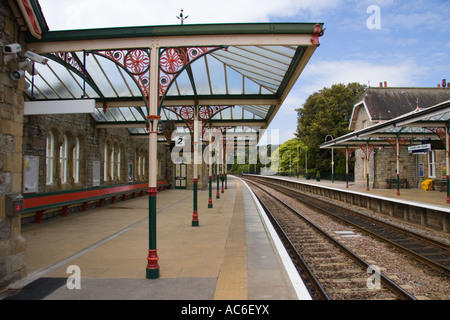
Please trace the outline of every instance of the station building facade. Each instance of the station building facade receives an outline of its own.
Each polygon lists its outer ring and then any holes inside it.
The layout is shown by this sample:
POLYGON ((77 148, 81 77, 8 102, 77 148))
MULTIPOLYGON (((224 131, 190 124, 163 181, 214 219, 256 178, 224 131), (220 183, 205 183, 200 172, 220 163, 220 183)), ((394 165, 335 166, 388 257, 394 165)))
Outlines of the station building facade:
MULTIPOLYGON (((355 133, 365 128, 391 120, 416 110, 425 109, 450 99, 450 88, 445 87, 427 88, 397 88, 380 86, 368 88, 362 97, 354 106, 349 128, 355 133)), ((444 140, 422 138, 423 144, 431 143, 431 151, 420 154, 415 154, 408 152, 408 146, 412 146, 410 138, 421 139, 420 136, 411 135, 411 137, 400 139, 399 170, 399 177, 402 182, 402 187, 420 188, 422 182, 428 179, 445 179, 447 174, 446 165, 444 140)), ((367 186, 367 174, 369 178, 369 188, 396 188, 395 182, 397 175, 397 160, 395 139, 384 138, 385 142, 381 145, 371 144, 368 148, 363 144, 359 147, 354 147, 355 165, 355 184, 362 186, 367 186), (366 160, 369 155, 369 161, 366 160)))

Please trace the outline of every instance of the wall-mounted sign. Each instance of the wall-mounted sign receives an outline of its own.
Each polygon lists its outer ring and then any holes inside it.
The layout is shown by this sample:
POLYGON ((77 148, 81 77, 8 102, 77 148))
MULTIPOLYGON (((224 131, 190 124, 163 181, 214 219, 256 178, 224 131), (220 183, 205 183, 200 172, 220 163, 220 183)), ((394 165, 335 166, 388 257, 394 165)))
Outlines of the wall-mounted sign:
POLYGON ((419 154, 424 154, 431 151, 431 144, 420 144, 422 145, 409 146, 408 149, 408 153, 419 154))

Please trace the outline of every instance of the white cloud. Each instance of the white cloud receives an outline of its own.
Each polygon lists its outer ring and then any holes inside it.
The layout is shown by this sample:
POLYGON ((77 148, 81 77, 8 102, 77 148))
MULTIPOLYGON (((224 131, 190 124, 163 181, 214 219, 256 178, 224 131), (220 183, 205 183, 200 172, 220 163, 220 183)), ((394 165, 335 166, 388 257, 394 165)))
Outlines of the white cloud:
POLYGON ((307 83, 301 87, 301 91, 312 93, 325 87, 329 87, 334 84, 341 83, 347 84, 351 82, 359 82, 359 83, 374 86, 378 86, 379 82, 388 81, 388 86, 395 87, 403 87, 414 86, 418 84, 421 76, 425 75, 428 68, 424 66, 419 66, 411 60, 405 60, 400 62, 389 64, 383 64, 361 60, 336 60, 332 61, 324 61, 311 63, 305 70, 302 76, 307 79, 307 83))
POLYGON ((130 0, 125 2, 120 0, 78 0, 75 5, 72 1, 64 0, 40 0, 41 5, 44 15, 51 30, 55 30, 79 28, 93 28, 123 26, 164 25, 178 24, 181 22, 177 18, 181 9, 184 9, 184 15, 189 17, 185 20, 185 24, 212 23, 257 22, 268 22, 272 17, 283 18, 293 18, 299 14, 303 16, 317 15, 326 10, 330 10, 339 5, 339 1, 325 0, 276 0, 240 0, 218 1, 194 0, 189 1, 177 0, 158 1, 138 0, 130 0))

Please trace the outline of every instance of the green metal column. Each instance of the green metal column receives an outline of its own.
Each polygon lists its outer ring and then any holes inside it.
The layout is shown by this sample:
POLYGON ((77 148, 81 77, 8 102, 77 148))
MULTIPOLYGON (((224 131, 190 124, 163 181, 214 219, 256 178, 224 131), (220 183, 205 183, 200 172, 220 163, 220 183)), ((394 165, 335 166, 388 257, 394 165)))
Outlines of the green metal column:
POLYGON ((156 213, 157 209, 156 204, 157 204, 156 200, 157 188, 149 188, 148 192, 149 198, 149 251, 147 259, 148 261, 146 271, 146 279, 154 279, 159 278, 159 266, 158 261, 159 259, 157 254, 156 233, 156 213))
POLYGON ((198 183, 198 179, 193 179, 193 187, 194 191, 193 202, 193 211, 192 226, 199 226, 198 214, 197 207, 197 193, 198 183))
POLYGON ((366 171, 367 185, 367 191, 369 191, 369 145, 367 142, 366 147, 366 167, 367 173, 366 171))
POLYGON ((400 185, 399 168, 400 170, 399 161, 400 153, 399 142, 399 138, 397 134, 396 139, 396 159, 397 179, 397 195, 400 195, 400 185))
POLYGON ((209 193, 208 208, 213 208, 212 197, 212 176, 210 173, 209 178, 209 193))
POLYGON ((447 194, 446 203, 449 204, 450 202, 450 177, 449 173, 450 169, 450 165, 449 152, 450 152, 449 147, 448 125, 448 122, 445 127, 445 131, 446 135, 445 134, 446 144, 446 174, 447 194))
POLYGON ((159 48, 155 46, 151 48, 150 55, 150 67, 149 96, 148 100, 149 108, 149 112, 147 119, 149 126, 149 187, 148 191, 149 199, 149 245, 147 261, 146 274, 146 279, 154 279, 159 278, 160 268, 159 269, 157 250, 156 222, 157 204, 157 145, 158 123, 161 117, 158 114, 158 99, 159 95, 158 90, 159 66, 159 48))
POLYGON ((197 205, 198 195, 198 171, 199 153, 199 130, 198 111, 198 107, 196 104, 194 107, 194 121, 193 136, 194 140, 193 142, 194 150, 193 173, 193 206, 192 227, 199 226, 198 213, 197 205))
POLYGON ((212 195, 213 172, 213 159, 212 155, 213 151, 212 146, 212 128, 210 125, 209 132, 209 141, 208 146, 209 150, 209 160, 208 158, 209 166, 209 191, 208 208, 213 208, 212 195))

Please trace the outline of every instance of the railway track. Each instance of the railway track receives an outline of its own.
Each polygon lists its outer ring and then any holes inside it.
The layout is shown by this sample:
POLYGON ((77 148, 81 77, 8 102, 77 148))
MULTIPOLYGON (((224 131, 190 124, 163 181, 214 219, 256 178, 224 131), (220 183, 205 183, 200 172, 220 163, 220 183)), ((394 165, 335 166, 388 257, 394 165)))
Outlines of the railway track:
POLYGON ((290 197, 292 197, 304 204, 314 208, 322 213, 333 217, 387 243, 417 260, 450 277, 450 246, 447 245, 421 235, 369 217, 354 212, 331 203, 322 201, 316 198, 300 193, 296 190, 258 179, 258 183, 262 183, 269 187, 276 188, 276 190, 290 197))
POLYGON ((329 234, 293 208, 288 204, 253 182, 246 180, 251 185, 254 192, 263 206, 286 245, 291 255, 298 264, 300 273, 309 287, 313 297, 319 299, 338 299, 342 300, 361 299, 403 299, 414 300, 414 297, 370 264, 354 253, 341 243, 337 241, 329 234))

